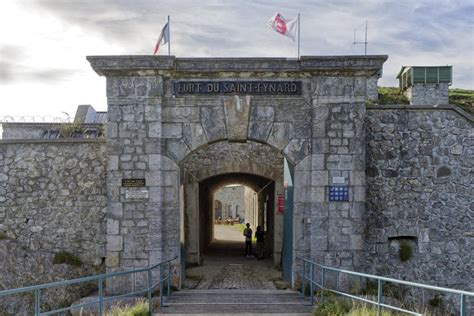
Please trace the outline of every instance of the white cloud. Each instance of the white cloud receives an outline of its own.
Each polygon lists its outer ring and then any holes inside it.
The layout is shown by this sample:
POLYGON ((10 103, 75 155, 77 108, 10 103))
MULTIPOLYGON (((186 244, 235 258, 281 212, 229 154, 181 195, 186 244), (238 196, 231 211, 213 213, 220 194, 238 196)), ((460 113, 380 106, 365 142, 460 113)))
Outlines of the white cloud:
POLYGON ((72 116, 78 104, 91 104, 98 110, 106 110, 105 81, 94 73, 84 56, 91 55, 150 54, 157 36, 166 19, 166 15, 171 15, 172 54, 181 57, 236 57, 241 56, 296 57, 296 45, 290 40, 268 30, 265 22, 277 11, 290 18, 301 12, 301 55, 338 55, 363 53, 363 45, 353 46, 353 30, 356 26, 361 40, 365 19, 369 24, 368 54, 388 54, 389 58, 384 67, 384 76, 379 83, 383 85, 396 85, 395 77, 401 65, 439 65, 449 64, 454 66, 454 86, 472 89, 474 85, 474 6, 471 1, 330 1, 274 1, 270 0, 244 1, 191 1, 61 0, 0 1, 0 97, 0 116, 37 114, 60 115, 64 110, 72 116))

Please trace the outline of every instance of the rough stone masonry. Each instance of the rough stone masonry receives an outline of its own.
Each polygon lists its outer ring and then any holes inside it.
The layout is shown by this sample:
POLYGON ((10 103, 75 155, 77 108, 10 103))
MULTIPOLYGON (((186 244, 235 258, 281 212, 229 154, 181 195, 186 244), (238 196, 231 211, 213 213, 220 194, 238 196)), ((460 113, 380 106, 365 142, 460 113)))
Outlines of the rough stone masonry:
MULTIPOLYGON (((297 282, 298 256, 304 256, 321 263, 351 270, 370 272, 463 289, 472 290, 473 242, 473 121, 471 116, 451 106, 366 106, 367 98, 374 99, 374 83, 387 56, 351 56, 303 57, 299 60, 271 58, 179 58, 164 56, 101 56, 88 58, 95 71, 107 79, 107 138, 105 143, 62 141, 1 141, 0 149, 0 228, 5 237, 0 243, 21 242, 25 253, 68 251, 75 253, 86 263, 109 272, 147 266, 169 258, 180 258, 173 267, 173 282, 179 284, 179 272, 187 261, 199 263, 199 254, 206 240, 208 223, 203 215, 201 184, 232 175, 273 183, 272 205, 278 205, 278 196, 284 194, 284 162, 293 169, 294 198, 291 232, 284 229, 283 215, 272 209, 274 263, 279 265, 284 238, 292 238, 289 259, 293 268, 292 281, 297 282), (410 244, 413 256, 402 263, 398 256, 401 243, 410 244), (329 200, 334 187, 348 189, 347 199, 329 200)), ((106 291, 116 294, 144 281, 124 278, 108 282, 106 291)), ((38 274, 18 286, 48 281, 38 268, 38 274)), ((4 247, 6 256, 18 255, 16 248, 4 247)), ((17 262, 8 261, 10 271, 23 269, 17 262)), ((9 278, 2 273, 2 281, 9 278)))

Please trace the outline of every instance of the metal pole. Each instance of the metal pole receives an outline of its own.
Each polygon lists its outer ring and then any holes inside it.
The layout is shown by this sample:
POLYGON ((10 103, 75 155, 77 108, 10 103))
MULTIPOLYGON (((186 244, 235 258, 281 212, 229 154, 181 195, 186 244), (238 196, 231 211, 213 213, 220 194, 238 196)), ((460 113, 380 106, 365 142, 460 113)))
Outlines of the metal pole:
POLYGON ((324 267, 322 267, 321 276, 321 302, 323 301, 324 297, 324 292, 323 294, 324 290, 325 276, 325 271, 324 267))
POLYGON ((298 13, 298 60, 300 57, 300 13, 298 13))
POLYGON ((160 277, 160 307, 164 306, 163 305, 163 266, 161 263, 159 271, 160 277))
POLYGON ((303 259, 302 273, 302 277, 301 292, 303 297, 305 297, 305 287, 306 289, 305 282, 305 269, 306 263, 303 259))
POLYGON ((99 298, 99 306, 98 315, 101 316, 102 316, 103 308, 103 279, 101 278, 99 278, 98 282, 99 282, 98 286, 99 298))
POLYGON ((313 263, 310 263, 310 304, 313 305, 314 305, 314 290, 313 286, 314 278, 314 267, 313 263))
POLYGON ((170 282, 171 274, 171 263, 172 262, 168 261, 168 268, 167 285, 167 295, 168 299, 170 298, 171 294, 170 282))
POLYGON ((365 37, 365 55, 367 55, 367 24, 368 24, 366 19, 365 37))
POLYGON ((167 18, 168 30, 168 36, 169 34, 168 43, 168 56, 170 56, 170 49, 171 35, 170 22, 170 18, 169 14, 167 18))
POLYGON ((377 316, 380 316, 381 309, 382 293, 382 280, 378 279, 378 283, 377 298, 377 316))
POLYGON ((152 316, 152 274, 151 270, 148 270, 147 273, 147 281, 148 289, 147 293, 148 303, 148 315, 151 316, 152 316))
POLYGON ((460 303, 461 303, 460 306, 460 316, 465 316, 465 298, 464 294, 461 294, 460 303))
POLYGON ((35 292, 35 315, 38 316, 40 315, 40 289, 36 289, 35 292))

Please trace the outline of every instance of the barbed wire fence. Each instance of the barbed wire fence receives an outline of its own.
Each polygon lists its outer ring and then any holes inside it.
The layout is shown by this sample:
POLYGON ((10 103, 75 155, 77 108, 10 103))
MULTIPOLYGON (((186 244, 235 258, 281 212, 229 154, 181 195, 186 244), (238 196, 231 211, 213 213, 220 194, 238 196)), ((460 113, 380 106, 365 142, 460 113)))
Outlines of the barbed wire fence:
POLYGON ((0 116, 0 124, 3 123, 72 123, 73 118, 64 111, 62 116, 58 116, 44 115, 45 116, 37 115, 33 115, 13 116, 0 116))

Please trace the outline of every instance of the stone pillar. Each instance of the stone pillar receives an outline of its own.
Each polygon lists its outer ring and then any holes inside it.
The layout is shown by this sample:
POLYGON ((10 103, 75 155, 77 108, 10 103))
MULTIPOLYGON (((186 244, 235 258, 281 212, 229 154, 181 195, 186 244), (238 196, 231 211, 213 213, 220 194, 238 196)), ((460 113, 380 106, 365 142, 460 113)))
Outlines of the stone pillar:
POLYGON ((317 262, 328 265, 353 270, 361 270, 363 262, 364 234, 365 221, 364 217, 365 203, 365 145, 364 126, 366 87, 365 77, 327 77, 325 78, 316 78, 316 88, 313 100, 313 139, 311 169, 311 197, 312 201, 311 210, 311 258, 317 262), (329 188, 334 185, 349 187, 349 201, 329 202, 329 188))
MULTIPOLYGON (((162 220, 161 204, 162 200, 163 181, 160 169, 162 164, 161 147, 161 97, 163 92, 161 76, 141 77, 124 77, 114 76, 107 78, 108 113, 107 132, 107 149, 108 161, 107 184, 108 211, 107 216, 107 253, 106 266, 107 272, 121 271, 136 268, 149 266, 161 260, 162 250, 161 224, 162 220), (122 179, 145 179, 146 185, 142 187, 122 187, 122 179)), ((107 291, 112 294, 131 290, 135 285, 143 284, 144 280, 135 280, 130 276, 107 280, 107 291)))

